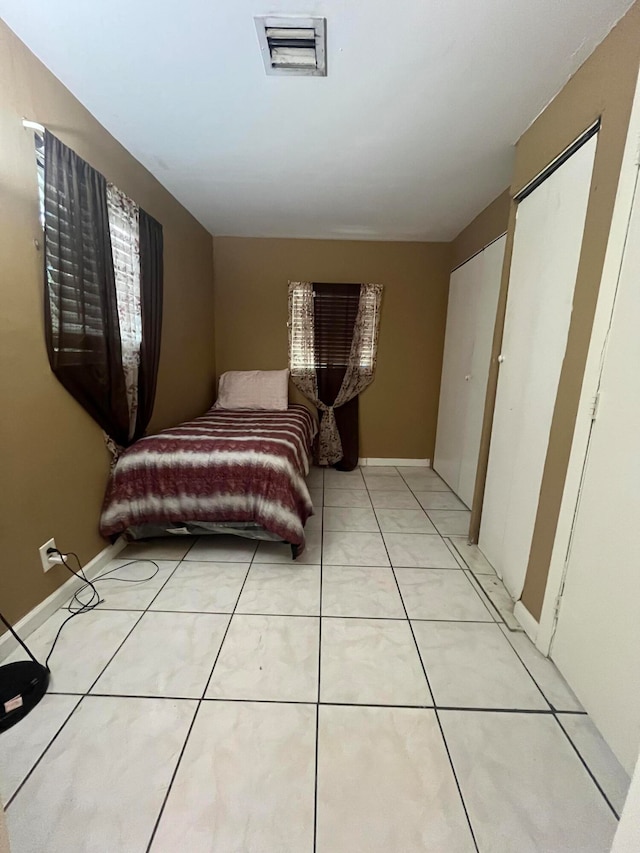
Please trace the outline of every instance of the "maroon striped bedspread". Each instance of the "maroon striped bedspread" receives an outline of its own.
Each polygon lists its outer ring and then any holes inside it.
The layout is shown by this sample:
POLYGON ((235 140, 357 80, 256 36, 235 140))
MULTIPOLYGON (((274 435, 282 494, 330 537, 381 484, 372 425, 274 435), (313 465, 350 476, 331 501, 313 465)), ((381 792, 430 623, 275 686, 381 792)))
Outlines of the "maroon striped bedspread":
POLYGON ((143 438, 122 453, 110 477, 103 506, 100 529, 104 537, 122 533, 130 527, 146 524, 160 525, 193 522, 229 522, 256 523, 283 540, 296 545, 304 545, 304 522, 314 511, 305 479, 309 465, 309 455, 316 428, 315 420, 304 406, 292 405, 285 411, 224 410, 212 408, 203 416, 152 436, 143 438))

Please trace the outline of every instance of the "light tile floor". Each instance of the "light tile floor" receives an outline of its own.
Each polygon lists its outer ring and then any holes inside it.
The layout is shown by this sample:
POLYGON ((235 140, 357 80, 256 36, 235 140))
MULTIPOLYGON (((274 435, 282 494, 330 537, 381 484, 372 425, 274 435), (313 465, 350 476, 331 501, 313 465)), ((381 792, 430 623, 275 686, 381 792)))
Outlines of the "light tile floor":
MULTIPOLYGON (((137 853, 166 851, 268 853, 529 853, 604 853, 608 851, 629 781, 552 663, 540 655, 517 626, 506 591, 478 549, 466 543, 467 510, 433 471, 413 468, 378 468, 345 474, 314 469, 308 479, 317 514, 308 524, 308 547, 302 560, 292 564, 288 546, 223 537, 161 540, 129 547, 112 566, 134 558, 157 560, 160 572, 151 580, 134 584, 101 583, 102 605, 65 627, 52 660, 51 691, 27 718, 0 737, 0 790, 6 806, 13 853, 137 853)), ((60 611, 28 639, 36 654, 44 657, 66 612, 60 611)), ((139 562, 121 571, 131 581, 147 576, 151 564, 139 562)))

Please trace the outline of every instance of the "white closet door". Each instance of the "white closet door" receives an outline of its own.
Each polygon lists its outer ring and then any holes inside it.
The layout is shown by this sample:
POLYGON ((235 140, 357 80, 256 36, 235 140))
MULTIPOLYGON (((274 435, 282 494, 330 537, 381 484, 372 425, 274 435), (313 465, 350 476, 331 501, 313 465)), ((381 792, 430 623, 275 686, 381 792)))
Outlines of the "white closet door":
POLYGON ((492 345, 506 241, 506 235, 489 245, 481 254, 482 260, 479 279, 474 283, 473 313, 474 317, 473 348, 469 372, 465 376, 467 400, 464 427, 464 431, 457 494, 469 508, 472 504, 476 478, 492 345))
POLYGON ((470 372, 473 343, 473 313, 469 295, 474 293, 475 284, 481 275, 482 253, 457 269, 451 274, 450 283, 440 396, 434 468, 456 493, 459 481, 467 403, 467 391, 464 377, 470 372))
POLYGON ((640 201, 637 191, 600 381, 600 399, 590 439, 555 636, 551 648, 551 656, 625 768, 632 773, 640 745, 640 540, 637 533, 640 514, 640 395, 637 376, 640 361, 640 201))
POLYGON ((503 359, 499 375, 479 543, 481 549, 502 578, 511 595, 519 600, 527 567, 558 384, 566 347, 597 139, 597 134, 583 145, 524 200, 518 205, 502 350, 503 359))

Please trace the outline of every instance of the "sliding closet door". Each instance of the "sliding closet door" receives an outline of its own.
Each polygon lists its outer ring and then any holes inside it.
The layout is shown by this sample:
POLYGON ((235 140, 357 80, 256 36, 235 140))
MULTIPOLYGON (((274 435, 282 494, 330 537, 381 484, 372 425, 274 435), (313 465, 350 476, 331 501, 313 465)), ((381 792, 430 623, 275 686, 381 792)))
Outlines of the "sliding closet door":
POLYGON ((481 549, 503 579, 511 595, 520 598, 527 567, 559 378, 565 353, 597 139, 592 137, 518 205, 501 359, 479 543, 481 549))
POLYGON ((506 241, 505 235, 487 247, 481 254, 482 263, 479 271, 480 275, 474 287, 473 308, 474 321, 473 348, 468 372, 464 375, 467 397, 462 448, 457 494, 469 508, 472 504, 477 470, 491 353, 506 241))
POLYGON ((473 307, 471 303, 482 265, 481 253, 451 273, 450 283, 437 430, 434 468, 453 490, 457 492, 459 480, 467 405, 467 392, 465 378, 470 369, 473 346, 473 307))
POLYGON ((640 356, 640 196, 637 190, 599 386, 600 399, 590 438, 579 501, 575 520, 556 632, 550 655, 627 771, 632 773, 640 745, 640 682, 638 662, 640 647, 640 543, 637 532, 640 509, 640 396, 637 379, 640 356))

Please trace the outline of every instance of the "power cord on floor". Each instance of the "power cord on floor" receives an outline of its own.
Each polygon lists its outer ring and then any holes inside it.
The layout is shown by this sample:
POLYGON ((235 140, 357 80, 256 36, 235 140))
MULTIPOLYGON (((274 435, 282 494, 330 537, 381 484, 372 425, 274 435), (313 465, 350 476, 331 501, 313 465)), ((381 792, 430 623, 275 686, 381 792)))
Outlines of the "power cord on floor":
POLYGON ((102 573, 91 580, 86 576, 80 560, 76 553, 72 552, 63 553, 54 548, 50 548, 47 553, 57 555, 63 565, 67 568, 70 573, 83 582, 73 595, 69 603, 65 608, 70 614, 60 625, 44 664, 49 671, 49 662, 61 633, 66 624, 74 617, 93 610, 104 601, 95 585, 96 582, 106 580, 129 583, 142 583, 150 580, 159 573, 159 565, 154 560, 132 560, 102 573), (141 578, 125 578, 112 576, 117 572, 136 563, 150 563, 155 567, 155 571, 147 577, 141 578), (67 563, 66 557, 73 557, 78 565, 78 572, 67 563), (87 601, 83 601, 82 594, 89 589, 92 593, 87 601))

